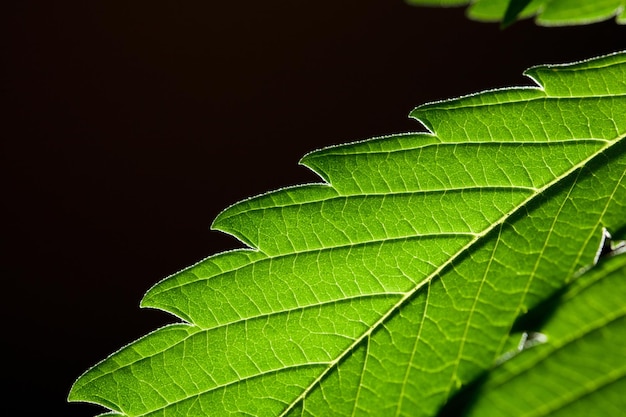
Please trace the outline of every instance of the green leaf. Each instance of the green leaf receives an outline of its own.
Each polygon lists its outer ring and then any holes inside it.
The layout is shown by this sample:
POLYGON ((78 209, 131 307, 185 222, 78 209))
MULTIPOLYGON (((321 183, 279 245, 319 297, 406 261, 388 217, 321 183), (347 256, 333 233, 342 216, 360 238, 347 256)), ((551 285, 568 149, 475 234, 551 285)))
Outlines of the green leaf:
POLYGON ((593 23, 616 17, 616 22, 622 24, 626 23, 626 0, 489 0, 452 0, 448 1, 416 0, 406 0, 409 4, 427 6, 456 6, 471 5, 468 9, 468 16, 473 19, 490 22, 501 21, 505 27, 518 18, 527 18, 536 16, 535 20, 538 25, 549 26, 579 25, 593 23))
POLYGON ((432 416, 462 386, 483 374, 508 349, 509 332, 517 317, 549 296, 583 266, 592 263, 602 239, 603 226, 612 231, 626 225, 626 52, 569 65, 536 67, 526 71, 541 87, 504 89, 421 106, 410 113, 431 132, 398 135, 319 150, 301 160, 327 182, 283 189, 235 204, 220 214, 212 227, 234 235, 251 247, 215 255, 157 284, 145 296, 141 305, 171 312, 185 322, 161 328, 117 352, 82 375, 71 389, 69 400, 95 402, 127 416, 238 415, 271 416, 389 415, 432 416))
POLYGON ((549 316, 540 331, 547 338, 547 342, 523 351, 489 373, 471 407, 461 415, 468 416, 586 416, 590 415, 613 416, 621 415, 626 408, 626 305, 626 255, 622 254, 604 261, 577 279, 548 302, 559 305, 554 314, 549 316))

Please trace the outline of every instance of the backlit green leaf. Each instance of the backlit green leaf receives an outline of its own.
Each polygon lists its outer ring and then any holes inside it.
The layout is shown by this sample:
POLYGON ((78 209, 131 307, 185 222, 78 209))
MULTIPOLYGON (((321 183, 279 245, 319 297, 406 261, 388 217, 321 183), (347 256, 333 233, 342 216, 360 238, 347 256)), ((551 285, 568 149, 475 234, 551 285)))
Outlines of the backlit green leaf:
POLYGON ((527 72, 541 87, 499 90, 421 106, 411 112, 430 132, 392 136, 315 151, 301 160, 326 182, 279 190, 235 204, 220 214, 212 227, 234 235, 251 248, 215 255, 155 285, 145 296, 141 305, 171 312, 184 322, 161 328, 117 352, 81 376, 71 389, 70 400, 98 403, 125 416, 317 416, 348 415, 387 416, 432 416, 464 385, 479 377, 507 352, 510 331, 516 318, 563 286, 576 271, 594 261, 604 228, 615 230, 626 225, 626 52, 575 64, 535 67, 527 72))
POLYGON ((406 0, 409 4, 428 6, 458 6, 469 5, 468 16, 474 19, 484 21, 504 21, 505 25, 510 24, 516 18, 528 18, 534 16, 537 24, 547 26, 555 26, 587 24, 605 20, 615 17, 617 22, 621 24, 626 23, 626 0, 620 0, 491 0, 406 0), (506 16, 508 10, 510 15, 506 16))

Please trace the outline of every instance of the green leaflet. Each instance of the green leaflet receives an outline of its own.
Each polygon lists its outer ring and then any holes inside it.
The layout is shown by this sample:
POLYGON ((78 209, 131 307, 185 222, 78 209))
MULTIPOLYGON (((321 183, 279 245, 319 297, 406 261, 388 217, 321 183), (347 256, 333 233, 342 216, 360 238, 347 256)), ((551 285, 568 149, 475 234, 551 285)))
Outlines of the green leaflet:
POLYGON ((559 305, 554 314, 548 316, 545 323, 540 330, 547 336, 547 342, 524 351, 490 372, 468 411, 456 415, 489 417, 494 416, 586 416, 590 415, 619 416, 626 407, 626 306, 623 299, 626 294, 626 255, 622 254, 605 260, 577 279, 560 294, 549 302, 559 305))
POLYGON ((99 403, 126 416, 246 415, 265 416, 395 415, 432 416, 462 386, 484 373, 506 349, 509 331, 516 318, 558 289, 579 269, 593 261, 605 227, 612 231, 626 225, 626 52, 571 65, 535 67, 526 72, 544 88, 513 88, 420 106, 411 113, 433 133, 404 134, 325 149, 306 155, 302 162, 328 182, 284 189, 238 203, 220 214, 212 227, 234 235, 253 248, 217 254, 157 284, 145 296, 141 305, 170 312, 187 322, 161 328, 112 355, 80 377, 71 390, 69 400, 99 403))
POLYGON ((537 24, 545 26, 555 26, 587 24, 605 20, 615 17, 618 24, 626 24, 626 0, 490 0, 406 0, 409 4, 429 6, 455 6, 470 5, 468 9, 468 17, 482 21, 503 21, 506 26, 511 23, 517 18, 528 18, 534 16, 537 24))

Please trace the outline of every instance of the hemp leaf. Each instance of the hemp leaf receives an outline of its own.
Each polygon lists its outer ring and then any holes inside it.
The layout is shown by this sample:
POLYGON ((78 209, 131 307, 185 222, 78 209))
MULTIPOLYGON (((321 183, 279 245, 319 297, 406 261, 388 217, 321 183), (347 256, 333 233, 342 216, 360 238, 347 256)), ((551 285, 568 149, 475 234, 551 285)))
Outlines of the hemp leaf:
POLYGON ((626 52, 572 64, 534 67, 526 72, 539 86, 498 90, 420 106, 411 113, 429 132, 395 135, 316 151, 305 156, 301 163, 318 173, 325 182, 283 189, 237 203, 219 214, 212 227, 237 237, 250 247, 215 255, 162 281, 147 292, 141 305, 170 312, 184 322, 163 327, 122 349, 83 374, 73 386, 68 399, 100 404, 124 416, 302 416, 306 415, 433 416, 461 388, 485 374, 510 348, 510 334, 516 319, 563 287, 581 267, 592 264, 603 242, 604 228, 615 232, 626 225, 626 52))

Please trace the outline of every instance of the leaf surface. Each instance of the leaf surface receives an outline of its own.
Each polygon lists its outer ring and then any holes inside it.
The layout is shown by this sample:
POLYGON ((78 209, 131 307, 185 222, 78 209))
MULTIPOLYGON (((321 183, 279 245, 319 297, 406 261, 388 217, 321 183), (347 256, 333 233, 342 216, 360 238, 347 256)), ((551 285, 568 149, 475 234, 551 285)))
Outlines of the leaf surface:
POLYGON ((527 18, 535 16, 536 23, 545 26, 558 26, 587 24, 602 21, 615 17, 617 23, 626 24, 626 0, 620 0, 484 0, 406 0, 409 4, 428 6, 441 6, 445 7, 470 5, 467 12, 469 18, 487 22, 503 21, 505 26, 511 23, 517 18, 527 18))
POLYGON ((575 271, 593 261, 602 237, 602 228, 617 229, 625 225, 626 199, 626 52, 571 65, 534 67, 526 73, 541 85, 536 88, 511 88, 420 106, 411 113, 431 132, 397 135, 315 151, 301 160, 326 181, 276 191, 235 204, 220 214, 212 227, 234 235, 251 248, 215 255, 157 284, 143 297, 142 306, 166 310, 185 321, 159 329, 117 352, 82 375, 72 388, 69 400, 95 402, 127 416, 239 415, 278 416, 381 415, 432 416, 463 385, 472 381, 503 355, 514 319, 562 286, 575 271))

